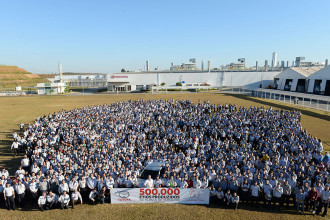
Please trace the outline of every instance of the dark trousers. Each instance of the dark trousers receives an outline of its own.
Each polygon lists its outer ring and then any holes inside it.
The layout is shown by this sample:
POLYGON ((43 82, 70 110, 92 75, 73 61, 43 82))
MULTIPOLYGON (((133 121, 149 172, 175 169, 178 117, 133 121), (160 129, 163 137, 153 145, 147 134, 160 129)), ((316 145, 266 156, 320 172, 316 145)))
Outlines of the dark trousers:
POLYGON ((80 199, 76 200, 73 199, 72 202, 72 207, 73 209, 75 205, 81 203, 80 199))
POLYGON ((41 211, 45 211, 43 210, 48 209, 46 204, 38 206, 40 207, 41 211))
POLYGON ((23 208, 25 204, 24 202, 25 200, 25 193, 21 193, 23 194, 18 194, 17 196, 18 206, 21 208, 23 208))
POLYGON ((88 196, 87 189, 85 188, 80 188, 80 193, 82 197, 83 201, 87 201, 88 200, 88 196))
POLYGON ((323 202, 323 201, 319 204, 316 214, 318 215, 321 211, 324 206, 323 216, 326 216, 327 215, 327 211, 329 204, 329 202, 323 202))
POLYGON ((273 200, 274 205, 275 207, 277 202, 279 204, 279 208, 282 208, 283 204, 282 198, 280 197, 275 197, 274 195, 273 200))
POLYGON ((257 207, 259 206, 259 197, 253 196, 249 197, 252 199, 250 199, 253 205, 255 202, 257 207))
POLYGON ((4 197, 4 195, 1 191, 0 193, 0 208, 3 208, 3 204, 5 204, 4 197))
POLYGON ((309 207, 307 207, 313 211, 315 211, 317 202, 317 200, 310 200, 309 203, 309 207))
POLYGON ((19 148, 14 148, 14 156, 18 156, 19 150, 19 148))
POLYGON ((284 193, 282 196, 283 204, 286 203, 287 207, 288 208, 289 208, 290 198, 292 196, 288 195, 284 195, 284 193))
POLYGON ((55 202, 53 201, 51 202, 46 202, 46 209, 50 209, 55 208, 55 202))
POLYGON ((238 203, 235 202, 235 203, 230 202, 232 203, 230 204, 233 209, 237 209, 238 207, 238 203))
POLYGON ((63 208, 68 209, 68 205, 64 204, 66 203, 61 202, 61 209, 65 209, 63 208))
POLYGON ((13 196, 6 196, 6 205, 8 210, 12 209, 13 210, 17 209, 15 207, 15 202, 13 196))

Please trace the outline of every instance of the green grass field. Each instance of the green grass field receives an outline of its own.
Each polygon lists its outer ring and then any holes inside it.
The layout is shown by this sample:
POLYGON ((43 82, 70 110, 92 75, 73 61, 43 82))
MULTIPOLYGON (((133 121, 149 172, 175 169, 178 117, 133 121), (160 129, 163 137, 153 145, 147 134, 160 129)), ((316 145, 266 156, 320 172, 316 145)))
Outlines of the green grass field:
MULTIPOLYGON (((42 115, 65 109, 72 109, 84 106, 109 103, 116 101, 134 99, 189 99, 196 103, 199 100, 208 100, 212 103, 217 104, 222 104, 229 103, 247 107, 254 106, 272 106, 275 108, 280 108, 292 110, 294 106, 284 105, 282 103, 237 95, 230 95, 210 93, 193 93, 191 94, 136 94, 114 95, 67 96, 38 96, 16 97, 0 97, 0 167, 4 166, 8 168, 11 175, 15 172, 20 161, 21 157, 12 157, 13 153, 9 150, 12 139, 12 133, 17 130, 20 122, 27 124, 31 123, 38 115, 42 115)), ((79 205, 73 210, 54 210, 45 212, 41 212, 35 209, 23 211, 9 211, 2 209, 0 211, 0 219, 222 219, 316 219, 320 218, 309 215, 303 216, 298 216, 293 208, 282 213, 253 208, 241 206, 237 211, 224 209, 212 206, 185 205, 169 204, 146 204, 124 205, 105 204, 96 206, 86 205, 79 205)), ((329 113, 303 108, 297 108, 303 112, 302 121, 303 126, 308 132, 322 140, 327 150, 330 150, 330 117, 329 113)))

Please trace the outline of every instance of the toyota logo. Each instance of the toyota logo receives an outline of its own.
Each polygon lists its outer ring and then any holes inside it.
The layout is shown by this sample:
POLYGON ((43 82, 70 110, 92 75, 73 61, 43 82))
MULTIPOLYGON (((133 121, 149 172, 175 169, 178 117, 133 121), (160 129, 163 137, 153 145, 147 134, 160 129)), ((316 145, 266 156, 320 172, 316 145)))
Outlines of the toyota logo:
POLYGON ((196 198, 196 199, 200 197, 200 194, 196 191, 191 191, 190 194, 191 199, 192 198, 196 198))
POLYGON ((120 191, 119 193, 119 197, 124 198, 128 198, 130 195, 131 194, 127 191, 120 191))

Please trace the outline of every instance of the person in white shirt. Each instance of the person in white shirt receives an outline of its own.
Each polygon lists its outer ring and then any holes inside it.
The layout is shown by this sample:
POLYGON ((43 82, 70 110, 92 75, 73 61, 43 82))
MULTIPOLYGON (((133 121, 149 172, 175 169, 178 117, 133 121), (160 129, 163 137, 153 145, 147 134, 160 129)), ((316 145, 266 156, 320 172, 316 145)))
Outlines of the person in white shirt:
POLYGON ((63 179, 61 184, 59 185, 58 190, 58 191, 60 195, 64 193, 65 190, 68 194, 69 192, 69 187, 67 183, 66 184, 65 179, 63 179))
POLYGON ((76 181, 75 177, 72 177, 72 179, 69 183, 69 189, 72 193, 73 192, 77 189, 78 189, 78 185, 79 187, 78 181, 76 181))
POLYGON ((151 179, 151 175, 149 175, 147 180, 145 181, 144 186, 146 188, 153 188, 154 184, 154 182, 152 178, 151 179))
POLYGON ((57 194, 56 194, 51 191, 50 191, 47 196, 46 199, 47 197, 47 203, 46 201, 47 206, 46 209, 51 209, 55 207, 56 207, 56 206, 58 202, 58 198, 57 194))
POLYGON ((81 194, 83 199, 86 200, 88 199, 87 188, 87 182, 84 176, 83 175, 79 181, 79 191, 81 194))
POLYGON ((79 193, 77 189, 74 189, 74 190, 71 196, 72 202, 72 209, 74 209, 75 204, 79 202, 81 203, 79 204, 83 204, 82 195, 81 197, 80 191, 79 193))
POLYGON ((12 144, 11 146, 11 150, 14 150, 14 155, 15 157, 18 156, 19 150, 19 143, 16 139, 12 144))
POLYGON ((90 199, 93 205, 97 204, 96 203, 97 198, 99 193, 98 192, 95 188, 90 192, 89 196, 89 200, 90 199))
POLYGON ((239 197, 236 192, 234 192, 230 199, 232 207, 236 210, 237 210, 239 202, 239 197))
POLYGON ((133 181, 132 181, 130 176, 128 175, 126 180, 125 181, 125 187, 128 188, 132 188, 133 186, 133 181))
POLYGON ((15 187, 15 188, 17 195, 18 204, 19 208, 23 208, 24 206, 25 191, 26 189, 25 185, 23 184, 21 180, 18 180, 18 184, 15 187))
POLYGON ((161 188, 162 184, 162 182, 160 178, 159 177, 158 175, 154 181, 154 188, 161 188))
POLYGON ((32 178, 32 180, 30 184, 29 185, 31 196, 33 201, 31 202, 33 202, 37 199, 39 186, 38 183, 37 183, 35 178, 32 178))
POLYGON ((258 184, 256 180, 253 185, 250 187, 251 195, 251 199, 253 206, 255 202, 257 207, 258 207, 259 203, 259 195, 261 190, 259 185, 258 184))
POLYGON ((184 178, 185 177, 182 177, 180 182, 179 183, 178 187, 181 188, 187 188, 188 187, 188 183, 187 182, 184 178))
POLYGON ((201 188, 202 184, 200 180, 199 181, 198 176, 195 176, 195 178, 193 182, 193 188, 197 188, 197 189, 201 188))
POLYGON ((330 201, 330 186, 328 185, 326 185, 324 190, 321 191, 321 196, 320 194, 321 202, 318 207, 316 214, 318 215, 321 211, 324 206, 324 210, 322 216, 325 217, 326 217, 328 208, 330 201))
POLYGON ((61 209, 68 209, 68 206, 70 201, 70 197, 67 193, 67 191, 63 191, 63 194, 59 197, 59 201, 60 203, 61 209))
POLYGON ((274 205, 275 208, 277 202, 278 204, 279 202, 279 209, 281 209, 283 205, 282 196, 283 192, 283 188, 281 187, 281 183, 279 182, 273 189, 273 193, 274 205))
POLYGON ((9 173, 4 167, 1 172, 0 170, 0 177, 2 176, 6 177, 4 178, 7 179, 9 175, 9 173))
POLYGON ((39 198, 38 201, 38 205, 41 210, 41 211, 45 211, 43 210, 48 209, 46 206, 47 198, 45 190, 39 198))
POLYGON ((7 208, 9 211, 10 209, 14 210, 16 209, 15 207, 15 203, 14 199, 15 197, 15 193, 14 189, 10 184, 8 181, 6 184, 6 188, 4 190, 4 197, 7 208))
POLYGON ((24 157, 21 161, 21 165, 26 172, 30 171, 29 170, 30 165, 30 161, 28 157, 26 156, 28 155, 24 155, 24 157))

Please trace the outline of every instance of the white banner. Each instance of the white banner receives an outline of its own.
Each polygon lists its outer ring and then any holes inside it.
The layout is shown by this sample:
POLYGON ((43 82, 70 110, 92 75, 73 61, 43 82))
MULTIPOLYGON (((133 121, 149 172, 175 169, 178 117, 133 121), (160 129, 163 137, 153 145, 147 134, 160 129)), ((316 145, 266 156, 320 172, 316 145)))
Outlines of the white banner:
POLYGON ((201 189, 187 188, 183 189, 179 188, 155 188, 151 189, 147 188, 111 188, 111 203, 169 203, 192 204, 209 204, 209 189, 201 189))

